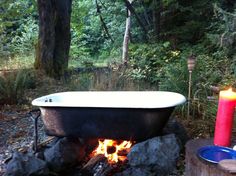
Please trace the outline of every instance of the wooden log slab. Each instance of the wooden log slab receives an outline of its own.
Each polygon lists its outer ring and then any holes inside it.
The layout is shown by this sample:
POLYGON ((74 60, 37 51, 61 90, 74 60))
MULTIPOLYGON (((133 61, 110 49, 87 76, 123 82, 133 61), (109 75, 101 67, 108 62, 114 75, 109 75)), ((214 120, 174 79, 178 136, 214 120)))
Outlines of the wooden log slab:
POLYGON ((218 165, 219 168, 223 170, 225 170, 230 173, 236 173, 236 160, 234 159, 227 159, 220 161, 218 165))
POLYGON ((235 176, 236 174, 232 173, 231 174, 228 170, 220 168, 218 165, 219 164, 213 164, 209 162, 205 161, 201 159, 197 156, 197 152, 199 148, 209 145, 213 145, 213 139, 194 139, 187 142, 186 147, 185 154, 186 152, 185 159, 185 175, 188 176, 235 176))

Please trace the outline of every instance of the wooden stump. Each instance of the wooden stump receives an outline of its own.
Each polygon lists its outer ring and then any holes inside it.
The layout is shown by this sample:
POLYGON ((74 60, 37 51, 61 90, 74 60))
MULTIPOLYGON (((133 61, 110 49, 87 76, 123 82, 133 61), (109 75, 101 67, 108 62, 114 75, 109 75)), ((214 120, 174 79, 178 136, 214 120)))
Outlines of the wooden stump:
POLYGON ((186 176, 231 176, 236 175, 236 174, 233 174, 228 171, 224 170, 219 167, 218 168, 218 164, 213 164, 198 158, 197 154, 197 150, 202 147, 205 146, 209 145, 213 145, 213 139, 195 139, 187 142, 186 146, 185 165, 185 172, 186 176))

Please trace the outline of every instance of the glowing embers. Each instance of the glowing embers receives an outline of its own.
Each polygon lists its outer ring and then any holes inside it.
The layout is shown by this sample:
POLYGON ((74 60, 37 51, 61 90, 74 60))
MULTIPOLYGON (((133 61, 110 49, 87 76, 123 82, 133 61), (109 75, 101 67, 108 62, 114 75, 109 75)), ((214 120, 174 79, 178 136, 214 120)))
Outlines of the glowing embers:
POLYGON ((119 141, 107 139, 103 140, 100 140, 98 141, 99 143, 98 147, 92 152, 92 156, 95 156, 99 154, 103 154, 107 159, 109 163, 116 163, 119 161, 123 162, 124 161, 128 158, 126 157, 128 153, 129 152, 132 145, 132 142, 130 141, 119 141))

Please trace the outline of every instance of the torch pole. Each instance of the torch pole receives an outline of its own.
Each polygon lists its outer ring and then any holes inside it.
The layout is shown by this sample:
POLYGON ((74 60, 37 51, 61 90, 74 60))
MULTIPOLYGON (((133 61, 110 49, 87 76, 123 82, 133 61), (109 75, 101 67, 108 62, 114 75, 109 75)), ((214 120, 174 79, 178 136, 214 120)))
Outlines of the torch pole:
POLYGON ((191 98, 191 89, 192 79, 191 81, 192 77, 192 71, 189 71, 189 80, 188 95, 188 101, 187 114, 187 118, 189 121, 190 117, 190 112, 191 98))

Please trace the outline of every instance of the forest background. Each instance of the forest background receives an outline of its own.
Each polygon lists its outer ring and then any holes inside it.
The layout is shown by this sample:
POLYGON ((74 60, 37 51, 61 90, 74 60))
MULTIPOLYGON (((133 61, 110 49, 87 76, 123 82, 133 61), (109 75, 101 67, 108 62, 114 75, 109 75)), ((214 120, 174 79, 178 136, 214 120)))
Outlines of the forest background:
MULTIPOLYGON (((149 0, 129 1, 133 10, 130 17, 130 27, 127 59, 122 58, 123 43, 126 26, 128 8, 126 0, 109 1, 99 0, 92 1, 88 0, 73 0, 70 25, 71 39, 69 58, 68 74, 79 68, 93 69, 98 68, 111 68, 120 73, 118 78, 129 79, 137 81, 143 81, 151 85, 158 85, 158 90, 166 90, 173 91, 188 95, 188 77, 187 60, 190 56, 196 58, 196 65, 192 77, 192 96, 191 115, 203 119, 215 117, 216 105, 213 88, 225 89, 229 87, 235 87, 236 67, 236 3, 232 0, 197 0, 193 1, 181 0, 149 0), (120 69, 123 64, 126 68, 120 69)), ((42 86, 41 81, 50 79, 38 72, 34 68, 39 31, 39 19, 37 1, 23 0, 1 0, 0 5, 0 66, 1 70, 0 85, 0 104, 21 104, 25 102, 24 94, 30 89, 34 89, 38 86, 42 86), (13 74, 6 74, 10 70, 15 70, 13 74)), ((82 90, 91 89, 87 86, 90 75, 83 75, 79 82, 73 82, 74 78, 60 77, 62 86, 68 85, 68 79, 70 83, 69 90, 82 90), (84 88, 79 88, 75 85, 80 84, 84 88)), ((62 90, 48 89, 38 93, 33 98, 43 94, 62 90)), ((185 113, 186 108, 180 110, 185 113)), ((27 104, 33 99, 28 99, 27 104)))

